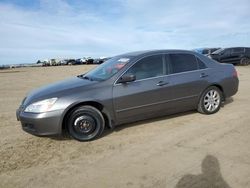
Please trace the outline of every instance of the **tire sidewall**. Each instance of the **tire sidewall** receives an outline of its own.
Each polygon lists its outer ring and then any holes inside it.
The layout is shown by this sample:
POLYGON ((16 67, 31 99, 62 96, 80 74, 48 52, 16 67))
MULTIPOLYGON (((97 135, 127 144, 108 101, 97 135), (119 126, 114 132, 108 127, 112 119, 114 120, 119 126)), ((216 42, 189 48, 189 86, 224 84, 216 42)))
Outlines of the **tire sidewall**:
POLYGON ((103 117, 100 111, 97 109, 91 106, 84 106, 74 109, 70 114, 67 122, 67 126, 69 134, 75 139, 81 141, 89 141, 94 139, 101 135, 101 134, 103 131, 105 126, 105 122, 103 117), (77 133, 74 128, 74 123, 76 119, 82 115, 86 115, 91 117, 94 119, 95 123, 95 129, 91 134, 87 135, 77 133))
POLYGON ((204 114, 213 114, 219 111, 220 110, 223 97, 222 93, 220 89, 214 86, 210 86, 212 87, 207 88, 202 94, 200 98, 199 105, 199 107, 204 114), (220 100, 219 105, 216 110, 212 111, 212 112, 207 110, 205 107, 204 100, 204 98, 206 95, 210 90, 216 90, 218 93, 220 97, 220 100))

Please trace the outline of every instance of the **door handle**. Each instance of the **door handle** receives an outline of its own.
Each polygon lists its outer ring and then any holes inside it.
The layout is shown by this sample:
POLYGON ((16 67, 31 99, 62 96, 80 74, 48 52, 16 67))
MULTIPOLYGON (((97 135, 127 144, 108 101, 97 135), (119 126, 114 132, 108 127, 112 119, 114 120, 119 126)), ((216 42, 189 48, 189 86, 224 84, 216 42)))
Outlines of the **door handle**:
POLYGON ((163 86, 169 84, 169 82, 160 81, 155 85, 159 86, 163 86))
POLYGON ((201 73, 200 78, 204 78, 209 76, 205 73, 201 73))

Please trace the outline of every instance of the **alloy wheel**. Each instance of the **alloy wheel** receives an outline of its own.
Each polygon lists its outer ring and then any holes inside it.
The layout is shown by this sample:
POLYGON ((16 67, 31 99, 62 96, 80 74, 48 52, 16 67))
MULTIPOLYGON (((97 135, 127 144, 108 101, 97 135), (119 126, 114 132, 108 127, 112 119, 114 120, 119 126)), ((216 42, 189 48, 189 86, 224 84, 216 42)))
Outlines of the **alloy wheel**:
POLYGON ((209 112, 213 112, 213 111, 217 110, 218 106, 219 108, 220 102, 220 93, 219 95, 218 91, 214 90, 209 90, 204 97, 204 105, 205 109, 209 112))

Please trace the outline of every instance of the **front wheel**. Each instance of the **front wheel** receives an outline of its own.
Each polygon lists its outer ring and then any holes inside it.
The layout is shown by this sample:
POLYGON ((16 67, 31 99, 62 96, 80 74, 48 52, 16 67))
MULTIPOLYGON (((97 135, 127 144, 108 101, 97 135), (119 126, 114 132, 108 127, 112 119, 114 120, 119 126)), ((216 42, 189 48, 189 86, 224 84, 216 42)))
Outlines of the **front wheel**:
POLYGON ((99 110, 91 106, 81 106, 72 111, 70 115, 67 123, 67 127, 70 135, 75 139, 81 141, 88 141, 96 138, 101 135, 103 131, 105 126, 105 122, 103 116, 99 110))
POLYGON ((218 112, 221 106, 222 98, 222 93, 220 89, 214 86, 210 86, 212 87, 207 88, 202 94, 200 98, 200 100, 198 106, 198 110, 200 113, 207 114, 212 114, 218 112))

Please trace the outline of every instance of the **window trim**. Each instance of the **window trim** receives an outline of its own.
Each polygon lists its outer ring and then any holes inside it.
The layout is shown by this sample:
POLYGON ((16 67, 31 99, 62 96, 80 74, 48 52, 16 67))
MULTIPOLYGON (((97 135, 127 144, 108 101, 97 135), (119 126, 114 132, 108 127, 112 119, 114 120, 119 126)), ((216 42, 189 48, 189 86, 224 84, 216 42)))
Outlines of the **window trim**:
MULTIPOLYGON (((170 74, 166 76, 178 75, 181 74, 185 74, 193 72, 196 72, 201 71, 206 69, 198 69, 196 70, 188 71, 176 73, 170 74)), ((208 69, 212 69, 210 68, 205 68, 208 69)))

